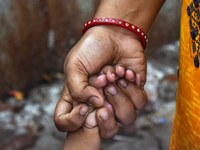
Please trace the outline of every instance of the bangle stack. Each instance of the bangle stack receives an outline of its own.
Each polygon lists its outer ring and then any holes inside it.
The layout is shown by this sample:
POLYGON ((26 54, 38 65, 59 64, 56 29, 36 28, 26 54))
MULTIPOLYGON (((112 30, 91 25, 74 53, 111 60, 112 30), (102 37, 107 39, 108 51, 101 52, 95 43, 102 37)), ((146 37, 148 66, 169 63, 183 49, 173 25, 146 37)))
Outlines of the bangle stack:
POLYGON ((129 30, 138 36, 141 42, 144 49, 145 49, 148 41, 148 39, 145 33, 139 28, 133 24, 130 23, 125 21, 113 18, 96 18, 91 20, 90 20, 87 22, 85 24, 82 30, 82 34, 83 36, 85 32, 91 27, 98 25, 113 25, 122 27, 129 30))

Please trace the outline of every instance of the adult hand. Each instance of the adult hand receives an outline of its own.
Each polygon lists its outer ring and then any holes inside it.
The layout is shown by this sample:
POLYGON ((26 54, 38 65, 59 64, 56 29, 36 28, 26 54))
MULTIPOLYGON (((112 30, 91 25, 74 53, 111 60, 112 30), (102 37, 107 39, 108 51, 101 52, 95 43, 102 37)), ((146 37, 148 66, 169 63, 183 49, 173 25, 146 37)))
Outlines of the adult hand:
POLYGON ((89 29, 81 39, 72 49, 66 58, 64 65, 64 70, 66 81, 66 85, 64 88, 68 87, 68 89, 64 89, 64 91, 68 91, 74 101, 88 103, 95 107, 99 107, 103 105, 104 99, 97 89, 92 86, 90 86, 88 80, 91 75, 97 74, 101 70, 103 66, 107 65, 111 65, 113 66, 118 65, 122 65, 126 69, 133 70, 136 74, 140 76, 141 82, 141 88, 143 91, 143 87, 146 81, 146 60, 143 48, 139 40, 136 35, 129 31, 125 29, 119 27, 111 26, 97 26, 89 29))
MULTIPOLYGON (((62 97, 60 99, 55 110, 55 114, 54 118, 55 124, 58 129, 63 132, 72 132, 80 128, 85 124, 85 127, 89 127, 91 128, 98 127, 101 138, 111 138, 117 133, 118 129, 118 125, 115 119, 116 118, 120 123, 124 125, 128 125, 134 122, 136 115, 135 108, 139 109, 144 106, 145 103, 140 101, 139 97, 141 93, 140 89, 132 83, 123 79, 119 79, 117 84, 109 84, 105 89, 105 96, 110 103, 104 103, 104 106, 96 110, 96 122, 93 116, 93 112, 88 115, 89 109, 87 105, 83 104, 79 104, 73 105, 74 102, 69 93, 66 86, 64 89, 62 97), (117 92, 113 95, 113 88, 116 88, 117 92), (135 98, 131 98, 131 102, 129 99, 128 96, 132 96, 135 98), (111 87, 111 93, 109 91, 111 87), (139 100, 135 103, 135 100, 139 100), (98 126, 95 125, 98 124, 98 126), (113 110, 114 107, 114 112, 113 110)), ((101 79, 96 76, 90 77, 90 84, 99 89, 107 84, 106 75, 101 75, 101 79)))

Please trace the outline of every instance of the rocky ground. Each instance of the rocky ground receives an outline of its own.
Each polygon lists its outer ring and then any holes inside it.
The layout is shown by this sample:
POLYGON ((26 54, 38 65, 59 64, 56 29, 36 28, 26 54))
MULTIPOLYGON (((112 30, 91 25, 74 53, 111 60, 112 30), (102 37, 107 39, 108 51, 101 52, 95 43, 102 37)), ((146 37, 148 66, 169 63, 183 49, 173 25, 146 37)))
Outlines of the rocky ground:
MULTIPOLYGON (((169 147, 170 136, 172 128, 173 120, 175 109, 175 99, 177 86, 177 82, 178 54, 178 41, 169 45, 163 46, 153 54, 147 54, 148 62, 148 72, 146 88, 149 100, 147 105, 144 110, 138 113, 138 117, 134 125, 126 127, 120 126, 119 133, 113 138, 109 140, 103 140, 100 150, 167 150, 169 147)), ((13 96, 0 101, 0 150, 58 150, 62 149, 64 138, 65 140, 65 134, 58 132, 55 127, 53 121, 53 112, 56 104, 62 91, 63 81, 62 75, 56 74, 57 79, 46 84, 40 85, 31 90, 27 96, 22 100, 16 100, 13 96)), ((53 77, 55 78, 55 73, 53 77)))

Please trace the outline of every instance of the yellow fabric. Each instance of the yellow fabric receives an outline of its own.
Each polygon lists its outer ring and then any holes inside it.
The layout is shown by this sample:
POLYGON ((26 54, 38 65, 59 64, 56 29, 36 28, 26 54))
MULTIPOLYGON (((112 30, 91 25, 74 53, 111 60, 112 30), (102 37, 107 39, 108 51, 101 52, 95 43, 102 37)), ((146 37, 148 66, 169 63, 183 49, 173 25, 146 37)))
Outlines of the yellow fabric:
MULTIPOLYGON (((175 118, 174 120, 172 136, 171 137, 170 150, 200 150, 200 67, 196 68, 194 64, 194 58, 197 53, 193 54, 192 39, 190 34, 191 30, 189 23, 190 18, 187 13, 187 7, 193 3, 193 0, 183 0, 182 5, 181 27, 180 40, 180 49, 179 72, 179 77, 178 86, 175 118)), ((195 14, 192 14, 197 21, 200 21, 195 14)), ((197 41, 199 37, 200 39, 200 36, 197 36, 197 41)), ((199 7, 194 9, 200 9, 199 7)), ((195 26, 197 24, 192 24, 195 26)), ((199 29, 199 26, 196 27, 199 29)))

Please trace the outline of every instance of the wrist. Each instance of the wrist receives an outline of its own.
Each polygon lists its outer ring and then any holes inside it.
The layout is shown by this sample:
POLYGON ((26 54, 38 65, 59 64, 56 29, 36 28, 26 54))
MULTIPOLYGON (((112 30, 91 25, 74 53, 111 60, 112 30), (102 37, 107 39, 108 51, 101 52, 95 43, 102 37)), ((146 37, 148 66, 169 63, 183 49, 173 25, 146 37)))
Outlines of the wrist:
MULTIPOLYGON (((90 28, 94 26, 100 25, 117 26, 125 29, 130 31, 136 35, 137 35, 137 36, 140 40, 142 44, 144 49, 145 49, 148 41, 146 34, 139 28, 133 24, 132 24, 129 22, 123 21, 125 20, 121 20, 114 18, 96 18, 91 20, 90 20, 87 22, 85 24, 82 31, 82 35, 84 35, 85 32, 90 28)), ((117 34, 120 31, 116 31, 117 34)))
POLYGON ((88 129, 84 127, 81 128, 76 131, 67 133, 67 136, 64 147, 63 149, 66 150, 80 150, 78 149, 85 150, 95 150, 100 149, 101 139, 99 134, 99 130, 98 127, 92 129, 88 129))
POLYGON ((149 1, 143 0, 122 0, 124 1, 118 0, 101 0, 101 2, 95 15, 95 18, 115 18, 129 22, 137 26, 146 33, 147 33, 154 19, 165 1, 166 0, 153 0, 149 1))
POLYGON ((135 44, 133 45, 137 46, 136 50, 138 51, 142 51, 143 52, 144 50, 141 42, 137 35, 128 30, 117 26, 107 25, 97 25, 99 26, 95 26, 87 30, 87 32, 83 35, 87 38, 88 37, 94 37, 98 39, 102 42, 103 42, 105 47, 112 49, 113 49, 113 52, 111 53, 116 53, 117 51, 126 50, 120 46, 127 45, 127 41, 133 40, 135 41, 130 43, 135 44), (110 46, 111 44, 111 48, 110 46))

